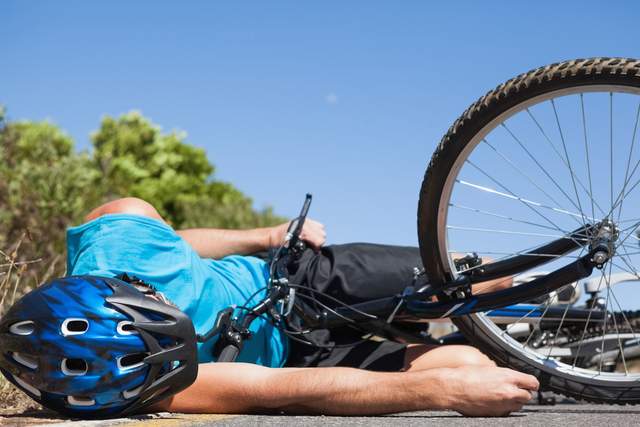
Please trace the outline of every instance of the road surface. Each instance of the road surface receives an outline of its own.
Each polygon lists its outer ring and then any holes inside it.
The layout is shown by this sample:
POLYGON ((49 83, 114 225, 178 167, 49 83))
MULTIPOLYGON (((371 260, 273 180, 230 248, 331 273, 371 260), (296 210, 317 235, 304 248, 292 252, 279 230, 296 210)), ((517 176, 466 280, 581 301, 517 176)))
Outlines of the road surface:
POLYGON ((465 418, 454 412, 444 411, 433 411, 417 412, 370 417, 295 416, 201 415, 170 414, 166 413, 123 419, 103 421, 74 421, 52 418, 52 413, 32 412, 20 414, 8 414, 0 415, 0 426, 89 427, 171 427, 184 426, 189 427, 212 426, 257 426, 264 427, 295 426, 306 427, 355 426, 380 427, 437 425, 442 426, 552 426, 556 425, 571 426, 636 426, 640 424, 640 406, 618 406, 562 403, 554 406, 527 405, 519 412, 503 418, 465 418))

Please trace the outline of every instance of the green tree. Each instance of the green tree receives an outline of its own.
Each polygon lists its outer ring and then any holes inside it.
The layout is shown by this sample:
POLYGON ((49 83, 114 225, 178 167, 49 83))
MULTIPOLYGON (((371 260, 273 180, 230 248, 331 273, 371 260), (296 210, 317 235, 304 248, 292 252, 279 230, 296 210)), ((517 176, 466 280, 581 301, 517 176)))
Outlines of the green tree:
POLYGON ((213 181, 206 184, 204 196, 194 197, 182 197, 179 204, 184 220, 181 226, 185 228, 204 227, 239 229, 254 227, 263 227, 283 223, 286 219, 280 216, 275 215, 271 206, 259 211, 253 209, 253 201, 227 182, 213 181))
POLYGON ((185 134, 177 132, 163 133, 160 128, 135 111, 116 118, 104 117, 99 129, 92 136, 94 147, 94 161, 103 178, 102 184, 110 197, 134 196, 142 198, 153 204, 164 218, 175 227, 203 227, 242 228, 271 225, 283 221, 268 208, 262 211, 254 210, 252 200, 228 183, 213 180, 214 167, 210 164, 204 150, 185 144, 185 134))

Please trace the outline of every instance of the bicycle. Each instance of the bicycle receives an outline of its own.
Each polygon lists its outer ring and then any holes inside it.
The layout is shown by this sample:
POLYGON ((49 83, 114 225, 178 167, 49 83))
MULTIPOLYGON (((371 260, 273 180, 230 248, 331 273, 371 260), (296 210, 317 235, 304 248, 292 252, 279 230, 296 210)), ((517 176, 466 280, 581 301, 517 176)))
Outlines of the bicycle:
POLYGON ((231 307, 220 312, 214 329, 198 340, 205 341, 218 335, 219 361, 234 361, 249 335, 248 326, 257 316, 265 316, 294 339, 303 340, 306 332, 315 328, 356 327, 366 336, 374 335, 416 343, 432 342, 420 321, 450 317, 465 338, 501 364, 537 376, 542 388, 587 401, 624 404, 640 402, 640 374, 635 371, 640 350, 639 311, 626 308, 636 294, 633 283, 640 279, 638 271, 640 207, 628 201, 640 183, 640 154, 634 149, 640 113, 640 61, 632 59, 594 58, 562 62, 535 69, 507 81, 472 104, 451 127, 432 156, 421 187, 418 208, 418 237, 424 269, 415 271, 414 281, 401 294, 350 306, 287 281, 287 266, 305 249, 299 235, 312 199, 308 194, 300 216, 293 221, 283 245, 274 254, 266 297, 254 307, 231 307), (521 284, 490 293, 474 294, 471 285, 497 279, 520 280, 521 284), (588 279, 587 296, 576 293, 578 281, 588 279), (558 296, 570 292, 571 297, 563 302, 558 296), (595 118, 603 118, 602 125, 592 123, 595 118), (522 281, 523 274, 535 275, 522 281))

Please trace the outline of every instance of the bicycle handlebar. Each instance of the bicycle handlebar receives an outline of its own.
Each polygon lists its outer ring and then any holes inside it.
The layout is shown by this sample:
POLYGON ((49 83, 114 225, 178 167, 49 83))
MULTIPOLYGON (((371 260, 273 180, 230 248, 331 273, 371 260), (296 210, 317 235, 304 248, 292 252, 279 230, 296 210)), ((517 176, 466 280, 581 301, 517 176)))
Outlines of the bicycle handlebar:
POLYGON ((311 194, 307 193, 305 199, 303 206, 300 213, 298 217, 291 221, 287 231, 287 235, 285 239, 285 244, 289 243, 289 244, 293 243, 294 245, 298 240, 308 213, 310 206, 312 198, 311 194))
POLYGON ((299 216, 292 220, 288 228, 286 237, 285 238, 284 247, 292 252, 294 259, 297 259, 303 253, 306 248, 306 243, 299 238, 308 213, 312 199, 312 194, 307 193, 299 216))
POLYGON ((199 342, 207 341, 217 334, 221 334, 221 340, 219 344, 223 344, 222 350, 217 360, 221 362, 234 362, 242 349, 244 339, 249 338, 251 334, 248 329, 253 320, 270 310, 288 294, 287 287, 280 282, 281 274, 286 274, 287 266, 292 258, 297 259, 307 246, 299 238, 311 204, 312 195, 307 193, 299 216, 290 222, 284 242, 274 257, 270 271, 269 288, 266 297, 252 308, 242 319, 232 318, 234 307, 230 307, 220 312, 214 328, 206 334, 197 336, 199 342), (279 283, 272 287, 272 283, 279 283))

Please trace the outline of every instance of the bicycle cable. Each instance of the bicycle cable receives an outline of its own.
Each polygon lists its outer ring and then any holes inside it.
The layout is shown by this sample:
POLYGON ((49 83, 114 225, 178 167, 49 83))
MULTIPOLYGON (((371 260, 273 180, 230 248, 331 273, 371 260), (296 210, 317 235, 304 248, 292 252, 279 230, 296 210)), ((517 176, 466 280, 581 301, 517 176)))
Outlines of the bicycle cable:
MULTIPOLYGON (((326 345, 313 342, 309 340, 304 340, 292 335, 305 335, 313 332, 313 330, 305 331, 297 331, 288 329, 285 327, 276 323, 272 317, 263 315, 257 315, 255 316, 269 322, 273 326, 282 331, 289 338, 297 342, 307 345, 319 348, 333 349, 336 348, 349 348, 369 340, 368 338, 364 338, 349 344, 342 344, 326 345)), ((252 313, 256 313, 251 308, 243 306, 238 306, 235 308, 252 313)))
MULTIPOLYGON (((310 291, 315 294, 319 294, 348 309, 354 312, 370 318, 375 320, 379 320, 379 317, 365 312, 354 307, 330 295, 325 292, 309 288, 301 285, 289 284, 290 287, 310 291)), ((306 295, 307 298, 312 298, 319 303, 322 304, 317 298, 306 295)))

